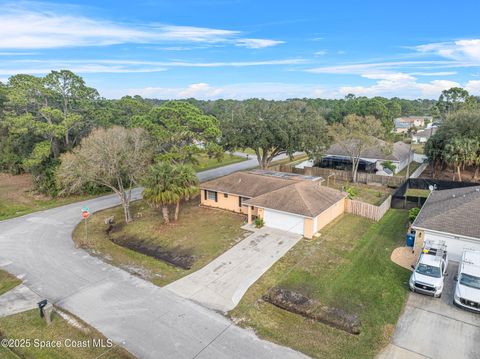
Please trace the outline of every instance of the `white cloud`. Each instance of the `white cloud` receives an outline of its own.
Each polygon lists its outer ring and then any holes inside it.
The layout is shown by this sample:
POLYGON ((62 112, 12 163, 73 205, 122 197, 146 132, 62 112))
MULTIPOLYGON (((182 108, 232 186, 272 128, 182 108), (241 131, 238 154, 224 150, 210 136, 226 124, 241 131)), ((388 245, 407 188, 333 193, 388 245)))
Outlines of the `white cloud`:
POLYGON ((426 44, 414 47, 419 53, 434 54, 446 58, 453 59, 459 61, 471 61, 473 66, 475 64, 480 65, 480 39, 464 39, 451 42, 443 42, 426 44))
POLYGON ((479 96, 480 94, 480 80, 471 80, 466 83, 465 88, 470 94, 479 96))
POLYGON ((241 83, 218 86, 214 86, 207 83, 201 83, 191 84, 184 87, 150 87, 125 90, 116 90, 108 91, 102 95, 110 97, 120 97, 126 94, 133 95, 139 95, 150 98, 171 99, 183 99, 193 97, 200 99, 216 99, 220 98, 231 99, 244 99, 256 97, 258 98, 273 99, 301 98, 306 97, 328 97, 329 93, 320 85, 306 84, 293 84, 264 82, 266 83, 241 83))
POLYGON ((284 41, 273 40, 267 39, 258 39, 246 38, 244 39, 240 39, 235 42, 236 45, 240 47, 244 47, 253 49, 257 49, 269 47, 278 45, 284 43, 284 41))
POLYGON ((344 86, 339 88, 338 93, 344 96, 345 95, 351 93, 360 96, 366 96, 370 97, 377 96, 393 97, 395 96, 412 99, 419 98, 437 98, 443 90, 459 86, 461 85, 457 82, 446 80, 435 80, 425 83, 417 81, 414 77, 407 75, 408 76, 389 77, 381 79, 374 84, 369 86, 344 86))
POLYGON ((321 51, 317 51, 313 54, 316 56, 323 56, 327 54, 327 50, 319 50, 321 51))
POLYGON ((38 49, 85 46, 102 46, 129 43, 147 43, 152 44, 169 42, 215 44, 220 43, 255 48, 260 48, 277 45, 284 42, 275 40, 247 38, 243 40, 241 31, 189 26, 180 26, 160 24, 152 24, 143 26, 122 24, 110 21, 81 16, 69 15, 67 11, 57 12, 47 6, 42 10, 37 6, 24 6, 30 3, 20 3, 20 5, 10 4, 4 5, 0 14, 0 49, 38 49))
POLYGON ((211 62, 160 61, 118 60, 114 59, 94 60, 53 60, 16 60, 2 61, 0 64, 0 75, 12 75, 20 73, 31 74, 44 74, 48 73, 52 70, 58 70, 67 68, 74 72, 82 74, 87 73, 130 73, 153 72, 165 71, 170 68, 180 67, 201 68, 230 67, 276 66, 301 64, 306 61, 302 59, 280 59, 251 61, 211 62))

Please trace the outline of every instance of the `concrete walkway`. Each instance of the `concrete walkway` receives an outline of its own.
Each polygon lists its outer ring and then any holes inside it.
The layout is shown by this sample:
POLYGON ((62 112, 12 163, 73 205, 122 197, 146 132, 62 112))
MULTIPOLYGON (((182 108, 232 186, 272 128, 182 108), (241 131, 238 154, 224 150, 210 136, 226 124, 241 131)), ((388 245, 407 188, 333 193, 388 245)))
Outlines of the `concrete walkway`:
MULTIPOLYGON (((75 248, 70 234, 81 219, 81 208, 86 205, 95 211, 118 205, 118 199, 114 194, 87 201, 48 210, 0 222, 0 267, 15 275, 21 276, 26 286, 51 302, 64 308, 124 347, 139 358, 306 358, 301 353, 260 339, 251 331, 238 327, 222 315, 181 297, 166 289, 161 288, 90 256, 85 251, 75 248)), ((134 190, 134 198, 140 198, 140 190, 134 190)))
POLYGON ((0 317, 3 317, 23 312, 29 310, 33 309, 38 308, 37 304, 41 299, 39 296, 24 285, 20 285, 16 287, 0 296, 0 317))
POLYGON ((185 298, 193 300, 209 308, 225 312, 234 309, 250 286, 293 246, 301 239, 301 235, 265 227, 253 233, 248 237, 199 270, 166 286, 165 288, 185 298))

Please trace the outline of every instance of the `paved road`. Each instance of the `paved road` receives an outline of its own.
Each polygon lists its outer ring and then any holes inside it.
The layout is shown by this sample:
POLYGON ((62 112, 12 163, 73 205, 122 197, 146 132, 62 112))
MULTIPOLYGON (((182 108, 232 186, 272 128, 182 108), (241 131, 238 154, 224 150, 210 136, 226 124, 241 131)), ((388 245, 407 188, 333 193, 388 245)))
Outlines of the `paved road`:
POLYGON ((383 359, 423 359, 427 358, 436 359, 449 359, 453 358, 472 359, 480 359, 480 314, 472 313, 456 307, 452 303, 455 284, 453 278, 459 266, 453 262, 449 262, 449 275, 446 280, 446 286, 441 298, 437 299, 416 293, 410 294, 404 311, 397 324, 392 342, 378 358, 383 359))
POLYGON ((249 287, 279 259, 301 239, 300 235, 271 228, 265 227, 252 233, 252 234, 201 269, 164 287, 183 297, 194 300, 209 308, 225 312, 233 309, 239 302, 249 287))
MULTIPOLYGON (((248 157, 248 159, 244 161, 220 167, 200 172, 197 175, 201 182, 210 180, 211 179, 227 175, 234 172, 256 168, 259 164, 255 155, 249 155, 239 152, 232 153, 237 156, 244 157, 248 157)), ((284 159, 288 157, 287 155, 283 154, 275 157, 274 160, 276 161, 284 159)), ((301 154, 301 152, 298 152, 293 155, 297 156, 301 154)))
MULTIPOLYGON (((74 248, 70 235, 80 218, 80 208, 86 204, 93 212, 119 204, 118 199, 112 195, 92 200, 35 213, 6 221, 0 222, 0 267, 22 278, 25 285, 36 293, 71 312, 140 358, 298 358, 304 356, 297 352, 259 339, 250 331, 237 327, 222 315, 181 297, 90 256, 83 250, 74 248)), ((135 190, 134 196, 139 198, 139 191, 135 190)))

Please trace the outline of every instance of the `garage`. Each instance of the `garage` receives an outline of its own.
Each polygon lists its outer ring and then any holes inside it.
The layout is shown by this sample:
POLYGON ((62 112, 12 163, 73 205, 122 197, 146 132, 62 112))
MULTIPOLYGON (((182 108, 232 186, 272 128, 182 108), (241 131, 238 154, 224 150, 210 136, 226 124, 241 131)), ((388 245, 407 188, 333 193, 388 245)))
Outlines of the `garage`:
POLYGON ((419 239, 419 245, 425 240, 445 241, 450 260, 456 261, 460 261, 464 250, 480 250, 480 186, 468 186, 458 188, 443 190, 435 190, 431 192, 412 225, 417 232, 416 240, 419 239))
POLYGON ((269 209, 265 209, 264 212, 264 217, 263 217, 265 225, 266 226, 283 230, 303 235, 304 231, 304 217, 288 213, 285 213, 269 209))
POLYGON ((450 260, 456 261, 460 261, 464 250, 480 250, 480 241, 474 239, 463 237, 437 233, 425 231, 425 240, 432 240, 439 241, 437 240, 445 241, 447 248, 448 255, 450 260))

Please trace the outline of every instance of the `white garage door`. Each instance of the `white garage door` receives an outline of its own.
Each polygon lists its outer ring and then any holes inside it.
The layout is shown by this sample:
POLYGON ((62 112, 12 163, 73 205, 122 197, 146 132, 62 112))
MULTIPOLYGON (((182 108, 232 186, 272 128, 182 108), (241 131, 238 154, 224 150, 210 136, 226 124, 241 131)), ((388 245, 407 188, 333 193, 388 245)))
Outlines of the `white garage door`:
POLYGON ((279 212, 273 210, 265 209, 264 212, 264 220, 265 226, 269 227, 276 228, 291 232, 296 233, 303 235, 304 229, 304 218, 300 216, 279 212))
POLYGON ((469 249, 480 250, 480 241, 477 241, 465 238, 448 236, 430 232, 425 232, 425 240, 442 240, 446 242, 448 255, 450 260, 457 261, 461 261, 463 251, 469 249))

